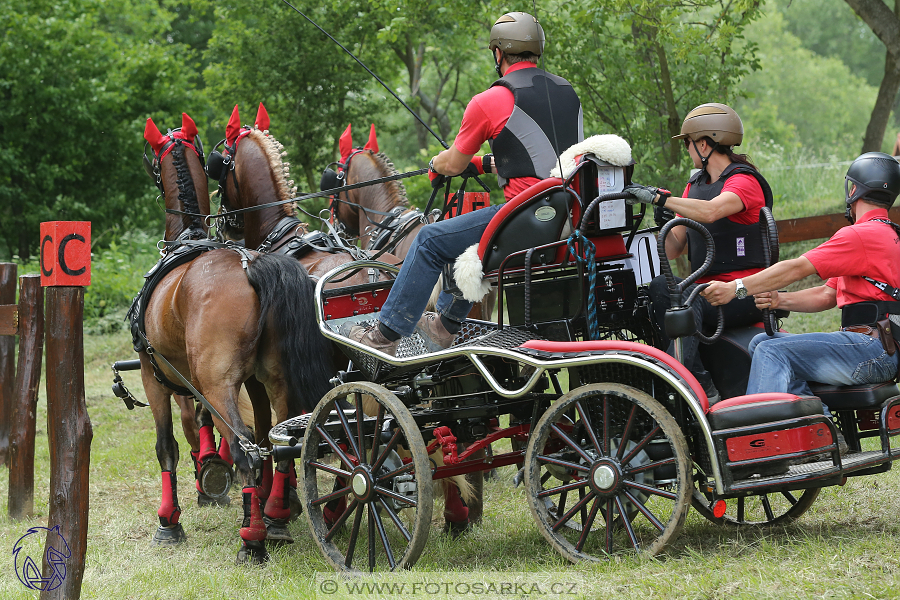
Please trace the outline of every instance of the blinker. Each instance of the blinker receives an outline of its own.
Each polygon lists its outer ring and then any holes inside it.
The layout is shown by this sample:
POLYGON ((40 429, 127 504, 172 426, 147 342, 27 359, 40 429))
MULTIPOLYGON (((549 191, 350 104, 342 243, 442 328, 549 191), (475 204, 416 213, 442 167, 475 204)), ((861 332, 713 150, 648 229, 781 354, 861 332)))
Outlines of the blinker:
POLYGON ((143 164, 144 168, 148 175, 155 181, 157 177, 154 167, 152 163, 145 153, 143 156, 143 164))
POLYGON ((225 158, 219 151, 215 150, 210 153, 210 155, 205 166, 205 170, 209 178, 216 181, 220 181, 224 172, 225 158))
POLYGON ((338 188, 343 186, 343 180, 344 178, 343 173, 338 173, 328 167, 323 171, 320 183, 320 190, 325 191, 338 188))

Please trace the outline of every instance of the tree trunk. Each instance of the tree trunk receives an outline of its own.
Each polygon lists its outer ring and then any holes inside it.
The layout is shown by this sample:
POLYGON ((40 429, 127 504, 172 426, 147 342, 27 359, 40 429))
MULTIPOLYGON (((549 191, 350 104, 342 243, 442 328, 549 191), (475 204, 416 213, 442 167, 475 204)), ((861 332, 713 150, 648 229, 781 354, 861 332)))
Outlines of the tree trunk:
MULTIPOLYGON (((8 465, 9 435, 15 389, 16 368, 15 361, 15 352, 16 340, 14 336, 0 336, 0 463, 8 465)), ((0 263, 0 305, 16 305, 17 265, 13 263, 0 263)))
POLYGON ((680 160, 680 140, 671 140, 671 137, 680 134, 681 121, 675 101, 671 78, 665 49, 659 41, 655 39, 654 44, 660 68, 660 77, 665 104, 667 119, 669 154, 668 161, 669 166, 676 166, 680 160))
POLYGON ((861 152, 881 151, 885 133, 895 99, 900 88, 900 66, 890 53, 886 51, 885 66, 885 73, 880 86, 878 94, 866 131, 861 152))

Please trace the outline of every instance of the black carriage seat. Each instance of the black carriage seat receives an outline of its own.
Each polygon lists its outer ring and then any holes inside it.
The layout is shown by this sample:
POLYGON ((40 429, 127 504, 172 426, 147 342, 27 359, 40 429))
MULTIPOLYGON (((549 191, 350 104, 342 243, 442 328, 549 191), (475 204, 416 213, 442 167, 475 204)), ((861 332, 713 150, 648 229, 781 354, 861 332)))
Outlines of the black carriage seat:
POLYGON ((718 402, 709 411, 707 415, 713 430, 721 430, 756 425, 762 423, 780 421, 809 416, 823 416, 823 408, 821 400, 814 396, 798 396, 786 393, 765 393, 739 396, 718 402))
POLYGON ((810 387, 813 393, 821 399, 823 403, 833 410, 879 409, 885 401, 900 394, 900 390, 894 380, 880 383, 848 386, 837 386, 810 382, 810 387))

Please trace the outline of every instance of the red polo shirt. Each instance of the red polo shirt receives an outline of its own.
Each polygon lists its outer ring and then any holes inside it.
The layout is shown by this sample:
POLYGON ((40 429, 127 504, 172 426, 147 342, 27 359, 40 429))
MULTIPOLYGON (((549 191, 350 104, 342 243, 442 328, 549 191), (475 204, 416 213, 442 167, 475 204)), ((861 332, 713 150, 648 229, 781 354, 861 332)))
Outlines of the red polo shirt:
POLYGON ((826 285, 836 289, 837 307, 859 302, 877 300, 894 300, 890 296, 862 278, 863 275, 900 289, 900 240, 892 227, 887 224, 871 221, 876 218, 888 219, 887 209, 876 209, 868 212, 853 225, 844 227, 837 231, 831 239, 803 255, 811 262, 820 277, 827 279, 826 285))
MULTIPOLYGON (((472 98, 466 108, 457 137, 454 141, 454 145, 462 154, 471 155, 477 154, 485 141, 495 138, 504 128, 514 108, 514 96, 510 90, 502 86, 494 86, 472 98)), ((512 178, 504 188, 505 199, 509 200, 538 181, 537 177, 512 178)), ((528 68, 536 68, 535 64, 526 61, 511 65, 505 73, 509 73, 528 68)))

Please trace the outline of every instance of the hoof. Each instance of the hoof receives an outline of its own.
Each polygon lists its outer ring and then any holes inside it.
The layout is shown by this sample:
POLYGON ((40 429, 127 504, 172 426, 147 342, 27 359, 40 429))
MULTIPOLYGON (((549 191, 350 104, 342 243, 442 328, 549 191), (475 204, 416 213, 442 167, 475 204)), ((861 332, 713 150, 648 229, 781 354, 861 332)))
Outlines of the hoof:
POLYGON ((250 564, 253 565, 263 565, 268 561, 269 555, 263 542, 242 540, 242 544, 236 558, 236 565, 250 564))
POLYGON ((179 523, 171 527, 165 528, 160 526, 153 536, 151 544, 157 546, 168 546, 180 544, 186 541, 187 537, 183 529, 182 525, 179 523))
POLYGON ((198 507, 210 506, 225 507, 230 506, 231 502, 231 498, 227 496, 216 497, 210 496, 198 491, 198 507))
POLYGON ((302 515, 302 503, 295 488, 289 487, 288 497, 291 514, 290 512, 289 522, 292 522, 302 515))
POLYGON ((456 522, 449 521, 445 522, 444 533, 449 534, 451 538, 455 540, 468 531, 472 529, 472 523, 468 520, 456 522))
POLYGON ((274 519, 267 517, 262 517, 266 526, 267 532, 266 542, 276 546, 286 544, 292 544, 294 540, 287 527, 288 519, 274 519))

